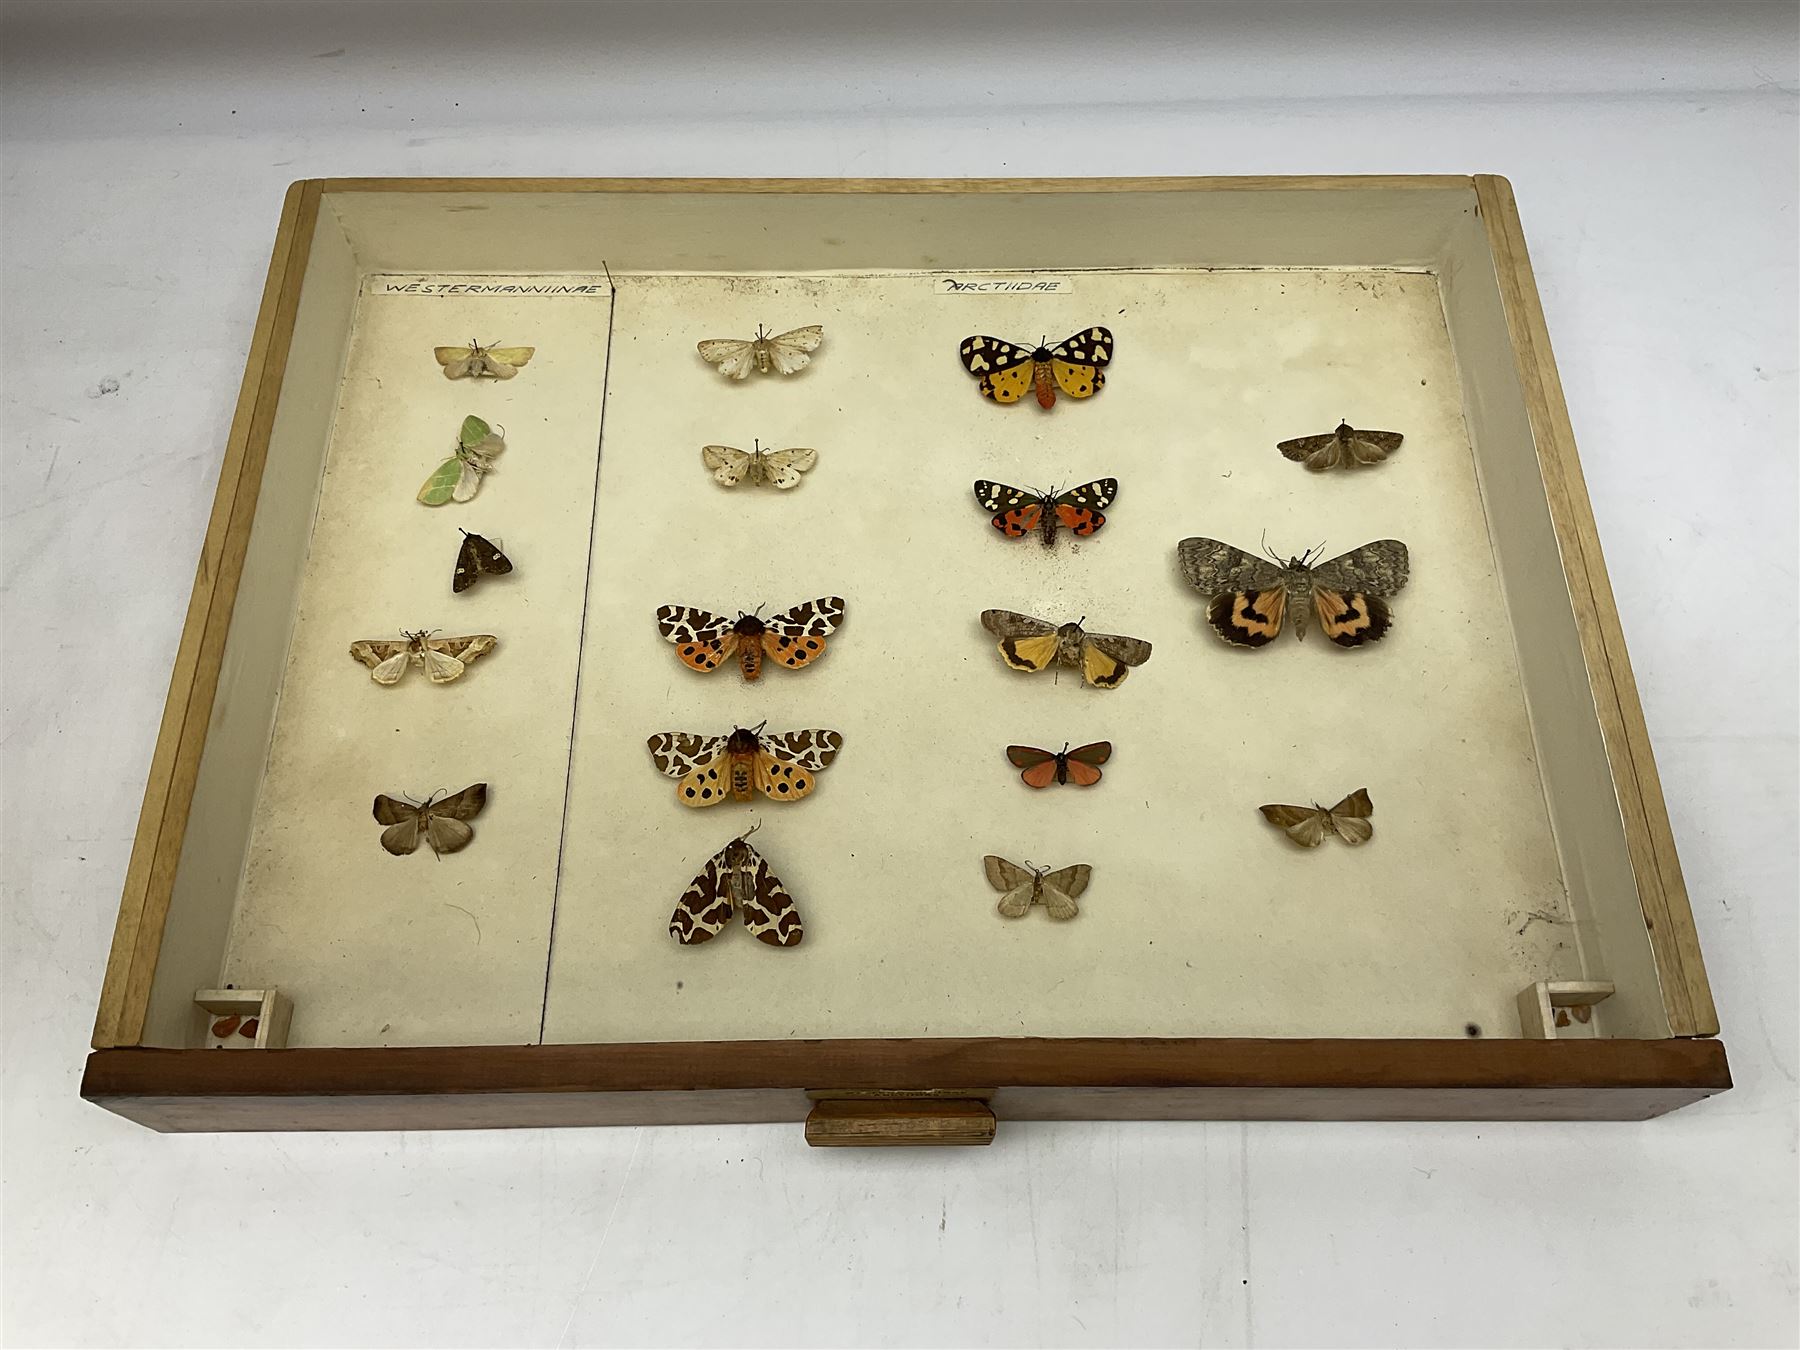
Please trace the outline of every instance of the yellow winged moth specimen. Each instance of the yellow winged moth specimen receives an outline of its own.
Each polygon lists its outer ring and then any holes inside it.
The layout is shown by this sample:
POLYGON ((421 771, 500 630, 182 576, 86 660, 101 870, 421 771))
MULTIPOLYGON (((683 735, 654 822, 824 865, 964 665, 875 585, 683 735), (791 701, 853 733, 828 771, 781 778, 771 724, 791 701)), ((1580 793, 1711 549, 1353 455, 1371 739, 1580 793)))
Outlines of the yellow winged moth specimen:
POLYGON ((436 856, 460 851, 472 841, 474 831, 467 823, 485 807, 487 785, 484 781, 444 797, 433 796, 418 804, 383 794, 375 796, 373 810, 375 820, 386 827, 380 837, 381 846, 396 857, 415 852, 422 834, 436 856))
POLYGON ((1007 666, 1021 672, 1039 672, 1055 664, 1078 670, 1088 685, 1109 690, 1123 683, 1132 668, 1144 664, 1151 655, 1152 643, 1137 638, 1086 631, 1079 621, 1060 625, 1009 610, 991 609, 981 612, 981 624, 999 639, 998 650, 1007 666))
POLYGON ((1327 834, 1335 834, 1348 845, 1357 846, 1372 838, 1372 802, 1366 788, 1357 788, 1329 810, 1315 803, 1308 807, 1280 804, 1262 805, 1259 809, 1266 819, 1280 827, 1293 842, 1304 848, 1317 848, 1327 834))
POLYGON ((372 681, 387 687, 398 683, 410 665, 420 666, 432 683, 445 684, 462 677, 468 664, 495 647, 498 638, 487 634, 444 638, 433 637, 429 631, 404 631, 400 640, 359 640, 350 646, 350 655, 370 668, 372 681))
POLYGON ((793 375, 810 363, 812 354, 822 344, 822 325, 810 325, 771 336, 760 324, 753 339, 710 339, 699 342, 696 347, 704 360, 717 366, 722 374, 735 380, 743 380, 751 373, 793 375))
POLYGON ((1009 918, 1023 917, 1034 904, 1043 904, 1051 919, 1062 921, 1076 917, 1079 912, 1077 898, 1086 890, 1091 874, 1091 865, 1077 864, 1054 871, 1047 868, 1022 867, 996 855, 986 855, 983 859, 984 870, 991 887, 1003 893, 997 907, 1000 914, 1009 918))
POLYGON ((762 724, 752 728, 735 727, 728 735, 705 736, 678 732, 661 732, 647 741, 657 770, 678 781, 677 798, 686 806, 695 808, 716 805, 726 800, 751 801, 757 791, 776 803, 798 801, 813 793, 817 774, 832 764, 842 746, 841 733, 818 727, 789 732, 767 732, 762 724))
POLYGON ((448 379, 484 377, 506 380, 513 378, 519 369, 530 360, 535 351, 534 347, 515 347, 483 346, 472 338, 466 347, 436 347, 433 354, 448 379))

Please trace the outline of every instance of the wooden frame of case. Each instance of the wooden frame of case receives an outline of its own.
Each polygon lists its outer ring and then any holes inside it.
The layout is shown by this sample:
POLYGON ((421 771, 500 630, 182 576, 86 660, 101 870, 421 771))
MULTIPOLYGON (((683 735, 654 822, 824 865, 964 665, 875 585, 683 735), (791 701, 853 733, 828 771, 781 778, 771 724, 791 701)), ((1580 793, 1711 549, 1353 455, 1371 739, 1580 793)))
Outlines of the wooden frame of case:
POLYGON ((1504 178, 1484 177, 1024 180, 310 180, 293 184, 285 204, 151 766, 81 1093, 90 1100, 158 1130, 405 1128, 799 1120, 811 1113, 807 1135, 813 1143, 987 1142, 995 1119, 1180 1118, 1649 1118, 1731 1086, 1684 883, 1512 193, 1504 178), (145 1016, 282 384, 315 222, 326 194, 436 192, 816 194, 1406 192, 1421 189, 1470 193, 1485 234, 1604 744, 1671 1035, 1668 1039, 1492 1040, 1005 1038, 762 1041, 291 1050, 225 1055, 141 1045, 145 1016))

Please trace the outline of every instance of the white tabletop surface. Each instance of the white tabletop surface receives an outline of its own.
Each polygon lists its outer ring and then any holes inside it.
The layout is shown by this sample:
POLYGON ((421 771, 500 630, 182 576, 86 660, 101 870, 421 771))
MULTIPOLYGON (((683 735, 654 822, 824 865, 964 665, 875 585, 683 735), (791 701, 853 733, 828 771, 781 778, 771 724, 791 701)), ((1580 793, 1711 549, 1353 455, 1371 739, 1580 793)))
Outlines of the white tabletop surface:
POLYGON ((1311 4, 701 5, 13 3, 5 13, 1 585, 4 597, 4 1333, 8 1345, 833 1345, 1793 1345, 1796 1340, 1796 36, 1793 4, 1311 4), (797 1126, 427 1134, 158 1136, 79 1101, 77 1087, 136 814, 285 184, 325 175, 778 175, 917 176, 1483 172, 1508 174, 1516 188, 1738 1084, 1731 1093, 1649 1124, 1007 1124, 986 1151, 808 1151, 797 1126))

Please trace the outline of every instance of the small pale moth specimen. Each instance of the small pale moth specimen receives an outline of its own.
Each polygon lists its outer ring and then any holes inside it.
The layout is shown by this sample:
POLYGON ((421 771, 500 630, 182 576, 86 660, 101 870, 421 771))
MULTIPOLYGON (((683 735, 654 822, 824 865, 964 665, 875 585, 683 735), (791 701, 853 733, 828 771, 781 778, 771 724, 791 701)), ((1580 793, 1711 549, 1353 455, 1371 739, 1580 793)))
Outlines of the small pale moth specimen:
POLYGON ((1263 805, 1258 808, 1267 820, 1280 827, 1295 844, 1307 848, 1317 848, 1327 834, 1335 834, 1348 845, 1355 846, 1367 842, 1373 835, 1373 826, 1369 819, 1373 811, 1372 803, 1366 788, 1358 788, 1328 810, 1316 803, 1309 806, 1275 804, 1263 805))
POLYGON ((1004 893, 996 908, 1006 918, 1022 918, 1034 904, 1043 904, 1051 919, 1060 921, 1075 918, 1079 912, 1076 900, 1086 890, 1091 874, 1091 865, 1077 864, 1054 871, 1029 865, 1022 867, 996 855, 985 855, 983 861, 987 878, 993 888, 1004 893))
POLYGON ((735 487, 741 482, 787 490, 799 485, 802 475, 814 467, 817 461, 817 451, 808 447, 763 451, 759 441, 753 441, 754 448, 752 452, 720 445, 709 445, 702 448, 703 463, 719 483, 728 488, 735 487))
POLYGON ((477 783, 442 798, 434 795, 419 803, 382 794, 375 797, 373 810, 374 820, 387 827, 380 837, 381 846, 392 855, 401 856, 414 853, 422 834, 435 855, 458 852, 471 842, 474 832, 468 822, 485 807, 487 783, 477 783))
POLYGON ((1317 549, 1283 563, 1274 553, 1265 559, 1214 539, 1194 537, 1178 543, 1179 562, 1188 582, 1209 599, 1208 621, 1227 643, 1256 649, 1275 640, 1288 620, 1297 639, 1303 639, 1310 616, 1315 614, 1326 637, 1340 647, 1353 648, 1384 637, 1393 622, 1387 599, 1404 588, 1410 572, 1407 546, 1393 539, 1376 541, 1329 560, 1313 563, 1317 549))
POLYGON ((420 666, 432 683, 447 684, 461 677, 470 663, 495 647, 497 639, 493 634, 439 638, 424 630, 404 633, 400 640, 359 640, 350 645, 350 655, 370 668, 372 681, 389 687, 399 682, 409 666, 420 666))
POLYGON ((757 940, 775 947, 797 947, 804 935, 802 920, 791 896, 759 853, 745 841, 759 826, 754 826, 713 855, 680 898, 670 918, 670 933, 682 946, 706 942, 724 929, 735 911, 741 914, 746 927, 757 940))
POLYGON ((453 593, 460 594, 476 584, 482 575, 504 575, 514 571, 512 562, 498 547, 481 535, 462 531, 463 539, 458 551, 453 578, 453 593))
POLYGON ((692 669, 708 674, 735 656, 745 681, 759 679, 765 657, 781 667, 798 670, 823 656, 827 638, 845 617, 845 603, 840 597, 823 597, 802 603, 765 620, 753 613, 739 613, 735 620, 694 607, 666 605, 657 609, 657 625, 664 639, 676 645, 679 658, 692 669))
POLYGON ((743 380, 751 373, 793 375, 808 365, 822 342, 822 326, 815 324, 770 336, 760 324, 753 339, 710 339, 699 342, 696 347, 704 360, 719 367, 721 373, 735 380, 743 380))
POLYGON ((434 355, 447 378, 480 377, 509 380, 530 360, 535 351, 534 347, 518 347, 482 346, 472 338, 466 347, 435 347, 434 355))
POLYGON ((1078 537, 1090 537, 1104 525, 1106 518, 1102 512, 1118 494, 1118 480, 1104 477, 1060 493, 1054 488, 1040 494, 985 479, 974 482, 975 499, 992 517, 992 525, 1008 538, 1019 538, 1037 532, 1046 548, 1054 545, 1059 527, 1065 527, 1078 537))
POLYGON ((958 355, 969 374, 977 378, 979 394, 1002 405, 1019 402, 1028 391, 1035 390, 1037 402, 1046 410, 1054 406, 1058 389, 1071 398, 1088 399, 1105 385, 1104 367, 1110 363, 1114 338, 1108 329, 1096 326, 1086 329, 1051 348, 1042 341, 1035 347, 1020 346, 989 336, 970 336, 962 342, 958 355))
POLYGON ((1142 665, 1152 655, 1150 642, 1133 637, 1087 632, 1083 626, 1085 620, 1055 625, 1045 620, 1002 609, 988 609, 981 613, 981 624, 999 639, 998 649, 1006 665, 1019 672, 1039 672, 1055 664, 1079 670, 1088 686, 1111 690, 1124 682, 1131 668, 1142 665))
POLYGON ((467 502, 476 495, 484 475, 492 470, 494 459, 506 448, 502 434, 494 431, 487 422, 471 414, 463 422, 452 455, 441 463, 421 487, 416 499, 427 506, 437 506, 453 500, 459 503, 467 502))
POLYGON ((1099 765, 1105 764, 1112 754, 1112 743, 1103 741, 1083 745, 1071 750, 1066 742, 1061 751, 1051 751, 1019 745, 1011 745, 1006 748, 1007 759, 1022 770, 1021 779, 1029 787, 1040 789, 1056 784, 1069 784, 1085 787, 1098 783, 1103 775, 1099 765))
POLYGON ((761 724, 753 728, 735 728, 729 734, 708 736, 678 732, 662 732, 651 737, 647 743, 657 770, 677 780, 677 799, 690 808, 708 807, 727 800, 749 802, 757 791, 776 803, 797 801, 813 793, 816 774, 833 763, 842 745, 842 735, 834 730, 813 728, 781 733, 766 732, 761 724))
POLYGON ((1287 459, 1303 463, 1309 471, 1323 472, 1336 467, 1354 468, 1381 463, 1400 446, 1404 434, 1390 431, 1358 430, 1341 421, 1333 432, 1278 442, 1277 448, 1287 459))

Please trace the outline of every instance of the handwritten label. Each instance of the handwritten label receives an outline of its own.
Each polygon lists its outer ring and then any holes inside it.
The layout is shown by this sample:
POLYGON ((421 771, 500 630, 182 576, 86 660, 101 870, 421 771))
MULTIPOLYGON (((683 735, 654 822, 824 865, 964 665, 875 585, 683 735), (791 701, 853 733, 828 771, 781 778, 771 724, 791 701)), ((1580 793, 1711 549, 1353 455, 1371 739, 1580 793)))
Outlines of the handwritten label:
POLYGON ((936 293, 942 295, 1067 295, 1073 292, 1073 280, 1067 277, 1032 275, 1010 276, 990 276, 974 275, 966 276, 944 275, 933 279, 936 293))
POLYGON ((477 297, 484 296, 605 297, 611 294, 611 288, 604 279, 554 278, 523 276, 488 276, 434 277, 379 275, 370 278, 368 284, 374 295, 395 295, 477 297))

